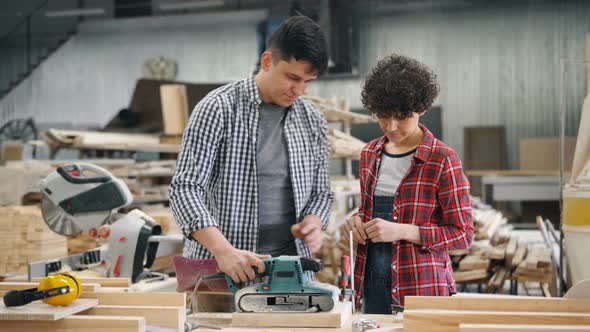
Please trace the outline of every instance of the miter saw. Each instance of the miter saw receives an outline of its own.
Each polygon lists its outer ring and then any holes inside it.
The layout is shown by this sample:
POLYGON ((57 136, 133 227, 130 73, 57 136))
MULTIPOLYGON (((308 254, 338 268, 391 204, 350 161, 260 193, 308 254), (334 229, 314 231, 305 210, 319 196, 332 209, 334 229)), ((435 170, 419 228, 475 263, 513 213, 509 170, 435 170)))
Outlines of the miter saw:
POLYGON ((61 269, 63 265, 68 265, 73 269, 94 268, 108 277, 127 277, 136 282, 147 274, 156 256, 162 228, 148 216, 138 210, 134 210, 127 214, 115 213, 119 208, 130 205, 132 201, 132 196, 126 184, 99 166, 85 163, 78 163, 58 167, 56 171, 50 174, 40 182, 40 189, 43 195, 42 204, 42 215, 49 228, 55 232, 67 236, 73 236, 85 232, 95 237, 100 236, 108 242, 108 248, 89 251, 81 254, 65 257, 52 261, 36 262, 29 264, 29 278, 41 277, 61 269))

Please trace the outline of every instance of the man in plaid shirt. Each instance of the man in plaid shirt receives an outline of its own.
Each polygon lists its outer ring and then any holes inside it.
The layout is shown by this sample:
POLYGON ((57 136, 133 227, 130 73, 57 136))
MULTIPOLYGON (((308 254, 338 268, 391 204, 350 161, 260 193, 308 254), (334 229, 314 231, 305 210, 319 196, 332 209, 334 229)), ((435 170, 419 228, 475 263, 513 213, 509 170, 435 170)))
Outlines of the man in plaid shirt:
POLYGON ((299 98, 305 92, 307 85, 327 69, 327 48, 326 37, 318 25, 307 17, 297 16, 289 19, 276 29, 269 41, 269 47, 261 56, 260 70, 256 74, 213 91, 196 105, 185 131, 174 177, 170 186, 170 200, 175 219, 186 236, 184 256, 201 259, 214 257, 220 270, 227 274, 236 282, 244 282, 255 278, 254 266, 264 273, 264 265, 260 258, 283 255, 309 256, 320 248, 321 230, 326 228, 332 199, 328 174, 329 157, 328 153, 327 124, 321 112, 310 102, 299 98))
POLYGON ((469 184, 463 172, 460 159, 455 151, 433 136, 427 128, 419 123, 419 117, 426 112, 438 94, 439 89, 434 73, 416 60, 398 55, 392 55, 380 61, 365 81, 362 93, 362 101, 367 110, 377 118, 384 135, 368 143, 362 151, 360 162, 361 205, 357 214, 347 221, 347 228, 353 231, 354 240, 358 243, 355 271, 355 286, 358 291, 357 302, 362 296, 363 312, 375 314, 391 314, 391 305, 404 305, 404 296, 411 295, 448 296, 456 292, 449 251, 468 248, 472 242, 473 228, 469 184))

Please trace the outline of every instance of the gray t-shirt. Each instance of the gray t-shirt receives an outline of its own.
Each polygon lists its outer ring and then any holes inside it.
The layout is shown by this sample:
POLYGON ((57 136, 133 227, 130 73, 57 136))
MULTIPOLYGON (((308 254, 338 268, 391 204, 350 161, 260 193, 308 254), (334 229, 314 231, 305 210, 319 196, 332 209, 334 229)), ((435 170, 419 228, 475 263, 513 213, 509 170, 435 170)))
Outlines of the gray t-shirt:
POLYGON ((374 195, 383 196, 394 196, 401 181, 411 166, 412 158, 417 149, 417 148, 403 154, 391 154, 383 150, 382 155, 377 182, 374 193, 374 195))
POLYGON ((259 200, 258 209, 259 230, 258 253, 263 254, 269 254, 273 256, 288 255, 297 255, 294 239, 290 229, 295 222, 296 217, 292 184, 291 183, 287 144, 285 139, 283 130, 287 109, 277 105, 262 103, 260 108, 257 147, 257 167, 259 200))

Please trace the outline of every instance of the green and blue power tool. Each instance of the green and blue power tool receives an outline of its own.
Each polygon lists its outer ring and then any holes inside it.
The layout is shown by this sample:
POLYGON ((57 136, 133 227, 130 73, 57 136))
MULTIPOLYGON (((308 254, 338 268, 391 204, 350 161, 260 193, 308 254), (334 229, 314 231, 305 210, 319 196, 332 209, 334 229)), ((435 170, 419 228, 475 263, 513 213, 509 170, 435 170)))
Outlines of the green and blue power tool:
POLYGON ((323 268, 323 262, 317 259, 297 256, 281 256, 262 260, 266 268, 264 273, 256 275, 260 282, 248 283, 244 286, 238 285, 226 274, 226 279, 230 290, 235 296, 235 307, 237 311, 244 312, 315 312, 330 311, 338 301, 340 290, 335 286, 310 280, 308 271, 317 272, 323 268))

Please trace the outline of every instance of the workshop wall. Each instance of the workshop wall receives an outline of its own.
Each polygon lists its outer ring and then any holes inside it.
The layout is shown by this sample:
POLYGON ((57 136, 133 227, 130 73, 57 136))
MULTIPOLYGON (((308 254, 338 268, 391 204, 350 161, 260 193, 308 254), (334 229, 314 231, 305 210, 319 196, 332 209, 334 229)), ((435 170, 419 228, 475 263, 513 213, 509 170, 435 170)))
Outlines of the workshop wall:
MULTIPOLYGON (((442 95, 434 102, 442 108, 443 139, 463 154, 463 126, 506 126, 509 168, 518 168, 518 141, 521 136, 558 136, 559 88, 559 59, 584 59, 584 34, 590 30, 590 1, 528 1, 513 5, 503 1, 500 5, 478 4, 445 9, 393 10, 372 6, 367 10, 358 12, 360 74, 358 78, 324 80, 312 84, 309 93, 325 96, 334 95, 348 95, 352 109, 362 108, 359 98, 362 79, 377 60, 393 52, 415 57, 433 68, 439 76, 442 95)), ((102 125, 129 102, 135 81, 140 77, 141 64, 149 57, 160 55, 176 59, 179 67, 178 80, 197 82, 221 82, 239 79, 251 72, 257 57, 255 25, 265 17, 264 10, 226 13, 130 19, 81 23, 78 34, 52 56, 25 82, 0 102, 0 123, 15 117, 34 116, 38 122, 66 122, 102 125)), ((568 90, 568 112, 567 133, 575 136, 585 87, 584 72, 579 65, 567 67, 566 86, 568 90)))
MULTIPOLYGON (((435 104, 442 106, 443 140, 463 154, 463 126, 505 126, 509 168, 518 168, 518 141, 520 137, 541 136, 559 136, 559 60, 563 58, 583 60, 585 56, 585 34, 590 31, 590 1, 531 1, 512 6, 504 1, 495 6, 483 5, 442 11, 404 12, 385 12, 377 8, 363 14, 360 20, 360 70, 362 78, 377 61, 392 52, 417 58, 433 68, 438 75, 441 93, 435 104)), ((576 135, 586 85, 583 65, 569 65, 565 82, 568 91, 567 116, 567 135, 576 135)), ((320 95, 349 95, 352 108, 362 108, 359 98, 361 81, 357 79, 320 82, 312 88, 312 93, 320 95)))
POLYGON ((254 69, 257 56, 256 35, 256 23, 264 18, 265 11, 244 11, 233 13, 152 17, 148 18, 82 22, 78 33, 47 60, 25 81, 0 102, 0 123, 16 117, 34 117, 35 121, 42 123, 61 123, 70 122, 75 125, 102 126, 121 109, 128 106, 136 80, 141 77, 141 65, 149 58, 160 55, 177 60, 179 70, 177 80, 195 82, 225 82, 242 78, 254 69))

